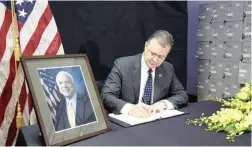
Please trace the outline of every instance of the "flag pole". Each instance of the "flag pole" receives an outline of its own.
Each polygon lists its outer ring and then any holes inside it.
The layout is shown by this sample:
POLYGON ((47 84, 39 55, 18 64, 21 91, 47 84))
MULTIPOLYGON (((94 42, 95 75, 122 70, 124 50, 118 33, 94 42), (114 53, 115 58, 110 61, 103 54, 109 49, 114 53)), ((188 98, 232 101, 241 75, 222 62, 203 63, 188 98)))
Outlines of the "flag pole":
POLYGON ((12 21, 12 25, 13 41, 14 52, 15 60, 15 65, 16 79, 15 88, 16 92, 15 93, 18 100, 17 108, 16 123, 16 127, 19 128, 23 126, 23 118, 22 114, 21 109, 19 98, 19 95, 17 93, 17 87, 19 83, 19 81, 17 67, 18 62, 20 61, 21 53, 20 49, 18 35, 19 37, 18 26, 15 11, 15 7, 14 0, 11 0, 11 7, 12 21))

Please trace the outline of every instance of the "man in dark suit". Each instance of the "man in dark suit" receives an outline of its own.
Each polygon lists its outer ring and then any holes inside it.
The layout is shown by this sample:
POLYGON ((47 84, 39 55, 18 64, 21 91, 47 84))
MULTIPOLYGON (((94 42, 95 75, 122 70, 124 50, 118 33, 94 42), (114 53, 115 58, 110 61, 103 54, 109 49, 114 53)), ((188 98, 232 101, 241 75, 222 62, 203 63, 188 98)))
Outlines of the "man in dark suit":
POLYGON ((146 117, 150 116, 153 111, 162 111, 166 109, 177 109, 182 107, 186 105, 188 101, 188 97, 182 85, 176 77, 173 66, 169 62, 164 61, 166 57, 170 51, 173 44, 173 37, 169 32, 162 30, 157 31, 146 41, 144 51, 143 53, 133 56, 118 58, 114 63, 114 65, 105 83, 101 93, 102 99, 105 107, 108 111, 116 114, 120 113, 132 115, 138 117, 146 117))
POLYGON ((64 71, 60 71, 57 75, 56 78, 56 82, 60 92, 64 98, 62 98, 62 99, 57 106, 56 111, 56 120, 55 127, 56 131, 57 131, 69 128, 73 128, 80 125, 96 121, 96 119, 94 111, 88 95, 86 91, 82 97, 81 95, 77 93, 74 83, 73 77, 68 73, 64 71))

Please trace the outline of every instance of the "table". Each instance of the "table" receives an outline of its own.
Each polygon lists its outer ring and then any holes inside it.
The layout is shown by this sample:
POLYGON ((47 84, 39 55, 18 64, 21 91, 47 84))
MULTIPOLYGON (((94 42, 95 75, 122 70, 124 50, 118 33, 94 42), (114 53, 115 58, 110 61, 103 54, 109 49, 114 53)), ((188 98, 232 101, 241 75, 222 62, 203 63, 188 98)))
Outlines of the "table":
MULTIPOLYGON (((129 145, 140 146, 160 146, 164 145, 169 146, 210 146, 233 146, 251 146, 251 133, 246 133, 241 136, 235 138, 235 142, 231 143, 225 139, 226 137, 226 133, 222 133, 208 132, 204 130, 204 127, 189 125, 185 123, 187 119, 191 119, 200 117, 201 113, 204 112, 206 116, 210 115, 221 107, 218 102, 210 101, 201 101, 203 102, 191 103, 186 107, 185 107, 180 110, 188 111, 190 114, 169 118, 128 128, 124 128, 117 125, 111 122, 111 131, 69 145, 88 146, 125 146, 129 145)), ((31 126, 25 126, 20 129, 16 145, 24 145, 35 146, 42 145, 42 139, 39 135, 39 129, 38 125, 33 125, 31 126)))

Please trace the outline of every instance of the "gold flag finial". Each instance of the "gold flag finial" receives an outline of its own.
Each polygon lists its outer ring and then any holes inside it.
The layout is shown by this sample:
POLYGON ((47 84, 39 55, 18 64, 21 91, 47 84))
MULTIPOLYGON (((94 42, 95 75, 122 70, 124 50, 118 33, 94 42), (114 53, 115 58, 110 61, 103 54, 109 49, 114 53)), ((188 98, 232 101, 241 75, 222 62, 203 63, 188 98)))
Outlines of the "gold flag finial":
POLYGON ((16 122, 16 127, 19 128, 23 126, 23 119, 21 111, 20 103, 19 102, 17 106, 18 108, 17 109, 18 113, 17 111, 16 122))
POLYGON ((15 44, 14 49, 15 57, 15 61, 20 61, 21 53, 19 45, 19 41, 17 36, 15 36, 15 44))
MULTIPOLYGON (((21 54, 19 43, 19 39, 18 37, 19 35, 17 21, 16 19, 15 8, 14 0, 11 0, 11 6, 12 22, 12 26, 13 40, 13 44, 15 59, 15 67, 16 77, 15 90, 17 90, 17 86, 19 85, 18 80, 19 82, 18 76, 19 78, 18 74, 17 65, 20 60, 21 54)), ((21 108, 19 100, 19 96, 17 92, 15 92, 18 100, 17 108, 16 123, 16 127, 19 128, 23 126, 23 117, 22 115, 21 108)))

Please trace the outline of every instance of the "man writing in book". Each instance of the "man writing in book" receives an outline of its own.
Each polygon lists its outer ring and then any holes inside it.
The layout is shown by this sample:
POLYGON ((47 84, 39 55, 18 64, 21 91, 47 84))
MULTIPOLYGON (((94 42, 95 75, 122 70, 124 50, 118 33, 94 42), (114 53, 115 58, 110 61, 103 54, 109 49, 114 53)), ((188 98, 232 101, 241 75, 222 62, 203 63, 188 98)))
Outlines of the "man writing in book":
POLYGON ((170 51, 173 44, 173 39, 172 35, 168 32, 164 30, 158 30, 151 35, 149 39, 145 42, 144 52, 133 56, 118 58, 120 59, 115 60, 114 65, 106 81, 101 93, 102 98, 105 108, 110 112, 117 114, 121 113, 131 115, 137 117, 149 117, 152 112, 161 112, 167 109, 177 109, 182 107, 186 105, 188 101, 188 97, 182 85, 177 78, 174 72, 173 66, 169 62, 164 61, 170 51))

